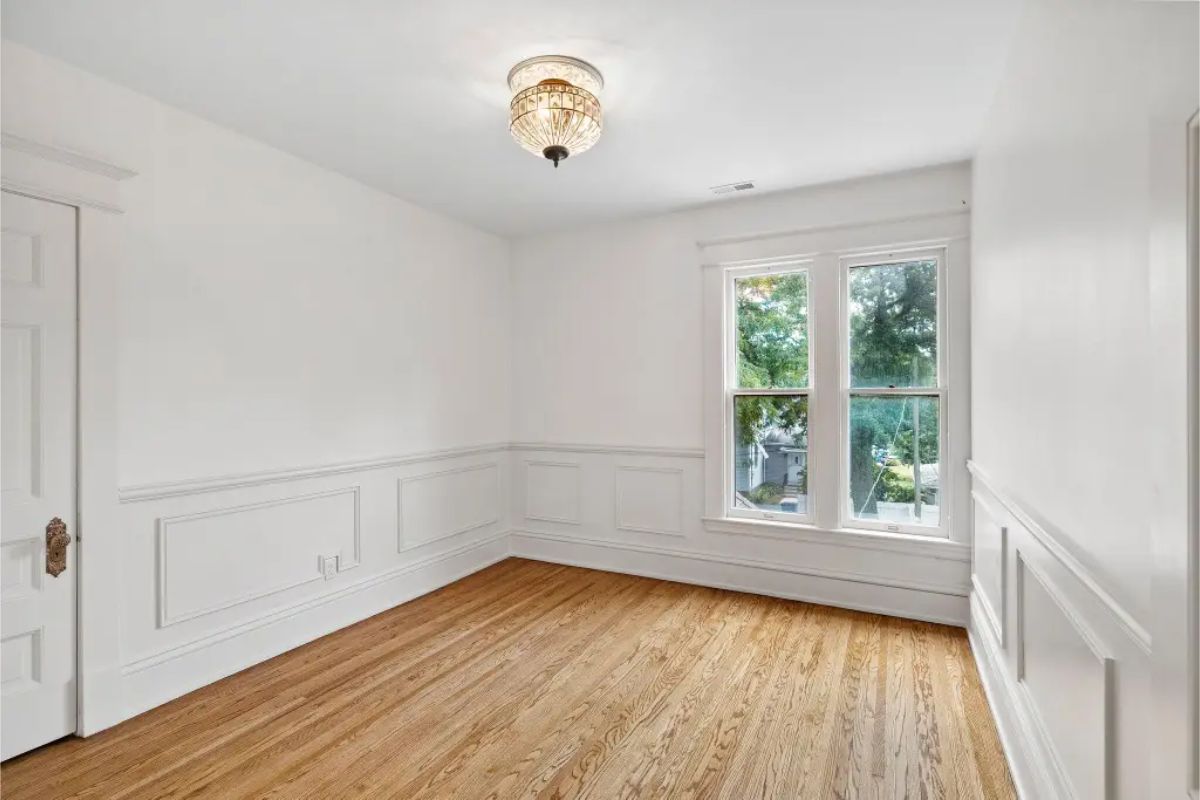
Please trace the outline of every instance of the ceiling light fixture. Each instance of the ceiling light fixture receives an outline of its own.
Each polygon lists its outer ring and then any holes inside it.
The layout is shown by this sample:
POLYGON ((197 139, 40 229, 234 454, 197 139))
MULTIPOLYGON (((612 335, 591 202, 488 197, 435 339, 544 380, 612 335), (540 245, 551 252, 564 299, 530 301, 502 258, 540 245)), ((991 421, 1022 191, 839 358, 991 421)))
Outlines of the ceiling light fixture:
POLYGON ((566 56, 544 55, 524 60, 513 67, 508 76, 509 89, 514 93, 510 106, 510 133, 524 149, 554 162, 555 168, 570 155, 582 153, 593 146, 602 132, 602 111, 597 96, 604 86, 600 71, 587 62, 566 56))

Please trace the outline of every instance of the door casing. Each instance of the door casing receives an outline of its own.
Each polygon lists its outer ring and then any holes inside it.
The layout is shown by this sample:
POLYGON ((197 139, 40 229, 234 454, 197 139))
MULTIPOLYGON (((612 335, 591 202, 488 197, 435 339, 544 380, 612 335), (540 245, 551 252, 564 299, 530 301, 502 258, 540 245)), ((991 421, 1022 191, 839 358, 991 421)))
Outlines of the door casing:
POLYGON ((121 202, 121 183, 135 177, 137 172, 101 158, 5 131, 0 134, 0 187, 9 192, 76 207, 77 324, 76 329, 76 500, 77 504, 75 529, 77 606, 76 646, 76 733, 86 737, 123 719, 119 608, 121 565, 118 535, 120 531, 116 450, 116 282, 123 251, 124 220, 121 202))

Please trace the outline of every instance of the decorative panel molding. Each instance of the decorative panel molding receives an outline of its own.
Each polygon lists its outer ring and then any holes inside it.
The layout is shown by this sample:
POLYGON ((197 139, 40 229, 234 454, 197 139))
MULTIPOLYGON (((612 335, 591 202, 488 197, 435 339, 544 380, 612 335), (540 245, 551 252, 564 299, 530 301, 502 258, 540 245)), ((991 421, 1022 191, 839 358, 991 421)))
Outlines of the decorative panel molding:
POLYGON ((229 608, 325 578, 321 571, 321 557, 338 556, 338 572, 357 566, 361 558, 359 486, 243 506, 158 519, 158 597, 159 627, 168 626, 229 608))
POLYGON ((499 466, 495 463, 468 466, 400 478, 397 482, 398 520, 398 550, 403 552, 497 522, 502 520, 499 466))
POLYGON ((683 469, 670 467, 650 467, 619 465, 614 469, 614 520, 616 529, 674 536, 683 536, 683 469))
POLYGON ((578 462, 526 461, 524 518, 528 519, 577 525, 581 524, 582 469, 578 462))
POLYGON ((1057 532, 1038 522, 1038 515, 1001 490, 977 464, 971 462, 976 513, 976 548, 969 634, 980 674, 988 694, 1014 778, 1023 797, 1094 799, 1146 796, 1154 768, 1147 756, 1146 704, 1152 702, 1150 685, 1140 678, 1152 670, 1150 634, 1059 541, 1057 532), (993 633, 997 622, 1005 631, 1007 650, 993 633), (1000 592, 997 606, 995 565, 1000 561, 1000 592))
POLYGON ((1059 565, 1070 573, 1074 579, 1078 580, 1095 600, 1102 604, 1111 615, 1114 622, 1122 627, 1130 638, 1148 655, 1152 652, 1152 642, 1150 633, 1100 585, 1099 581, 1073 556, 1059 542, 1056 536, 1045 528, 1027 511, 1023 509, 997 485, 977 463, 970 461, 967 466, 974 479, 995 498, 1059 565))
POLYGON ((1017 678, 1029 699, 1029 708, 1046 741, 1049 765, 1078 800, 1113 798, 1112 774, 1114 733, 1112 711, 1114 661, 1052 582, 1038 571, 1018 549, 1016 585, 1017 611, 1017 678))
POLYGON ((1007 593, 1008 527, 1001 524, 1002 519, 977 492, 972 492, 974 507, 974 539, 972 581, 994 636, 1002 649, 1007 647, 1007 593))

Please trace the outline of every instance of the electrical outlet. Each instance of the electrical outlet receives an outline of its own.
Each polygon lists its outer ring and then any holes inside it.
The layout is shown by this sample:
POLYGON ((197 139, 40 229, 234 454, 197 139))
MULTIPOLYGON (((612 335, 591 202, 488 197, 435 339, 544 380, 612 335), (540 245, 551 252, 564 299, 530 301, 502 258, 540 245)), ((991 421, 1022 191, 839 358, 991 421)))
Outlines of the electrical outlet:
POLYGON ((339 556, 324 556, 320 557, 320 570, 325 580, 330 580, 334 578, 338 571, 338 566, 339 556))

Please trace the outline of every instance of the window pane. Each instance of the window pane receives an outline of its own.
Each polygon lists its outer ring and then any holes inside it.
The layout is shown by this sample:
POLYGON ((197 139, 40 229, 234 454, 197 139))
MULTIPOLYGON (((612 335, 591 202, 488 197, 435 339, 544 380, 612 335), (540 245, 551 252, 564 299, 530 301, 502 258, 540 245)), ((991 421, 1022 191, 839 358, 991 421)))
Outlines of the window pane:
POLYGON ((933 387, 937 385, 936 359, 937 333, 937 261, 931 259, 851 268, 849 272, 850 322, 850 379, 852 387, 933 387))
POLYGON ((938 526, 940 518, 939 399, 935 397, 872 397, 852 396, 850 400, 849 442, 850 452, 850 490, 852 514, 855 518, 912 525, 938 526))
POLYGON ((808 297, 807 276, 806 272, 796 272, 735 279, 737 354, 736 387, 741 388, 803 388, 808 386, 809 345, 808 340, 808 297))
POLYGON ((759 396, 735 396, 734 401, 734 508, 803 514, 808 512, 807 480, 808 458, 807 438, 808 430, 808 398, 803 396, 759 396))

